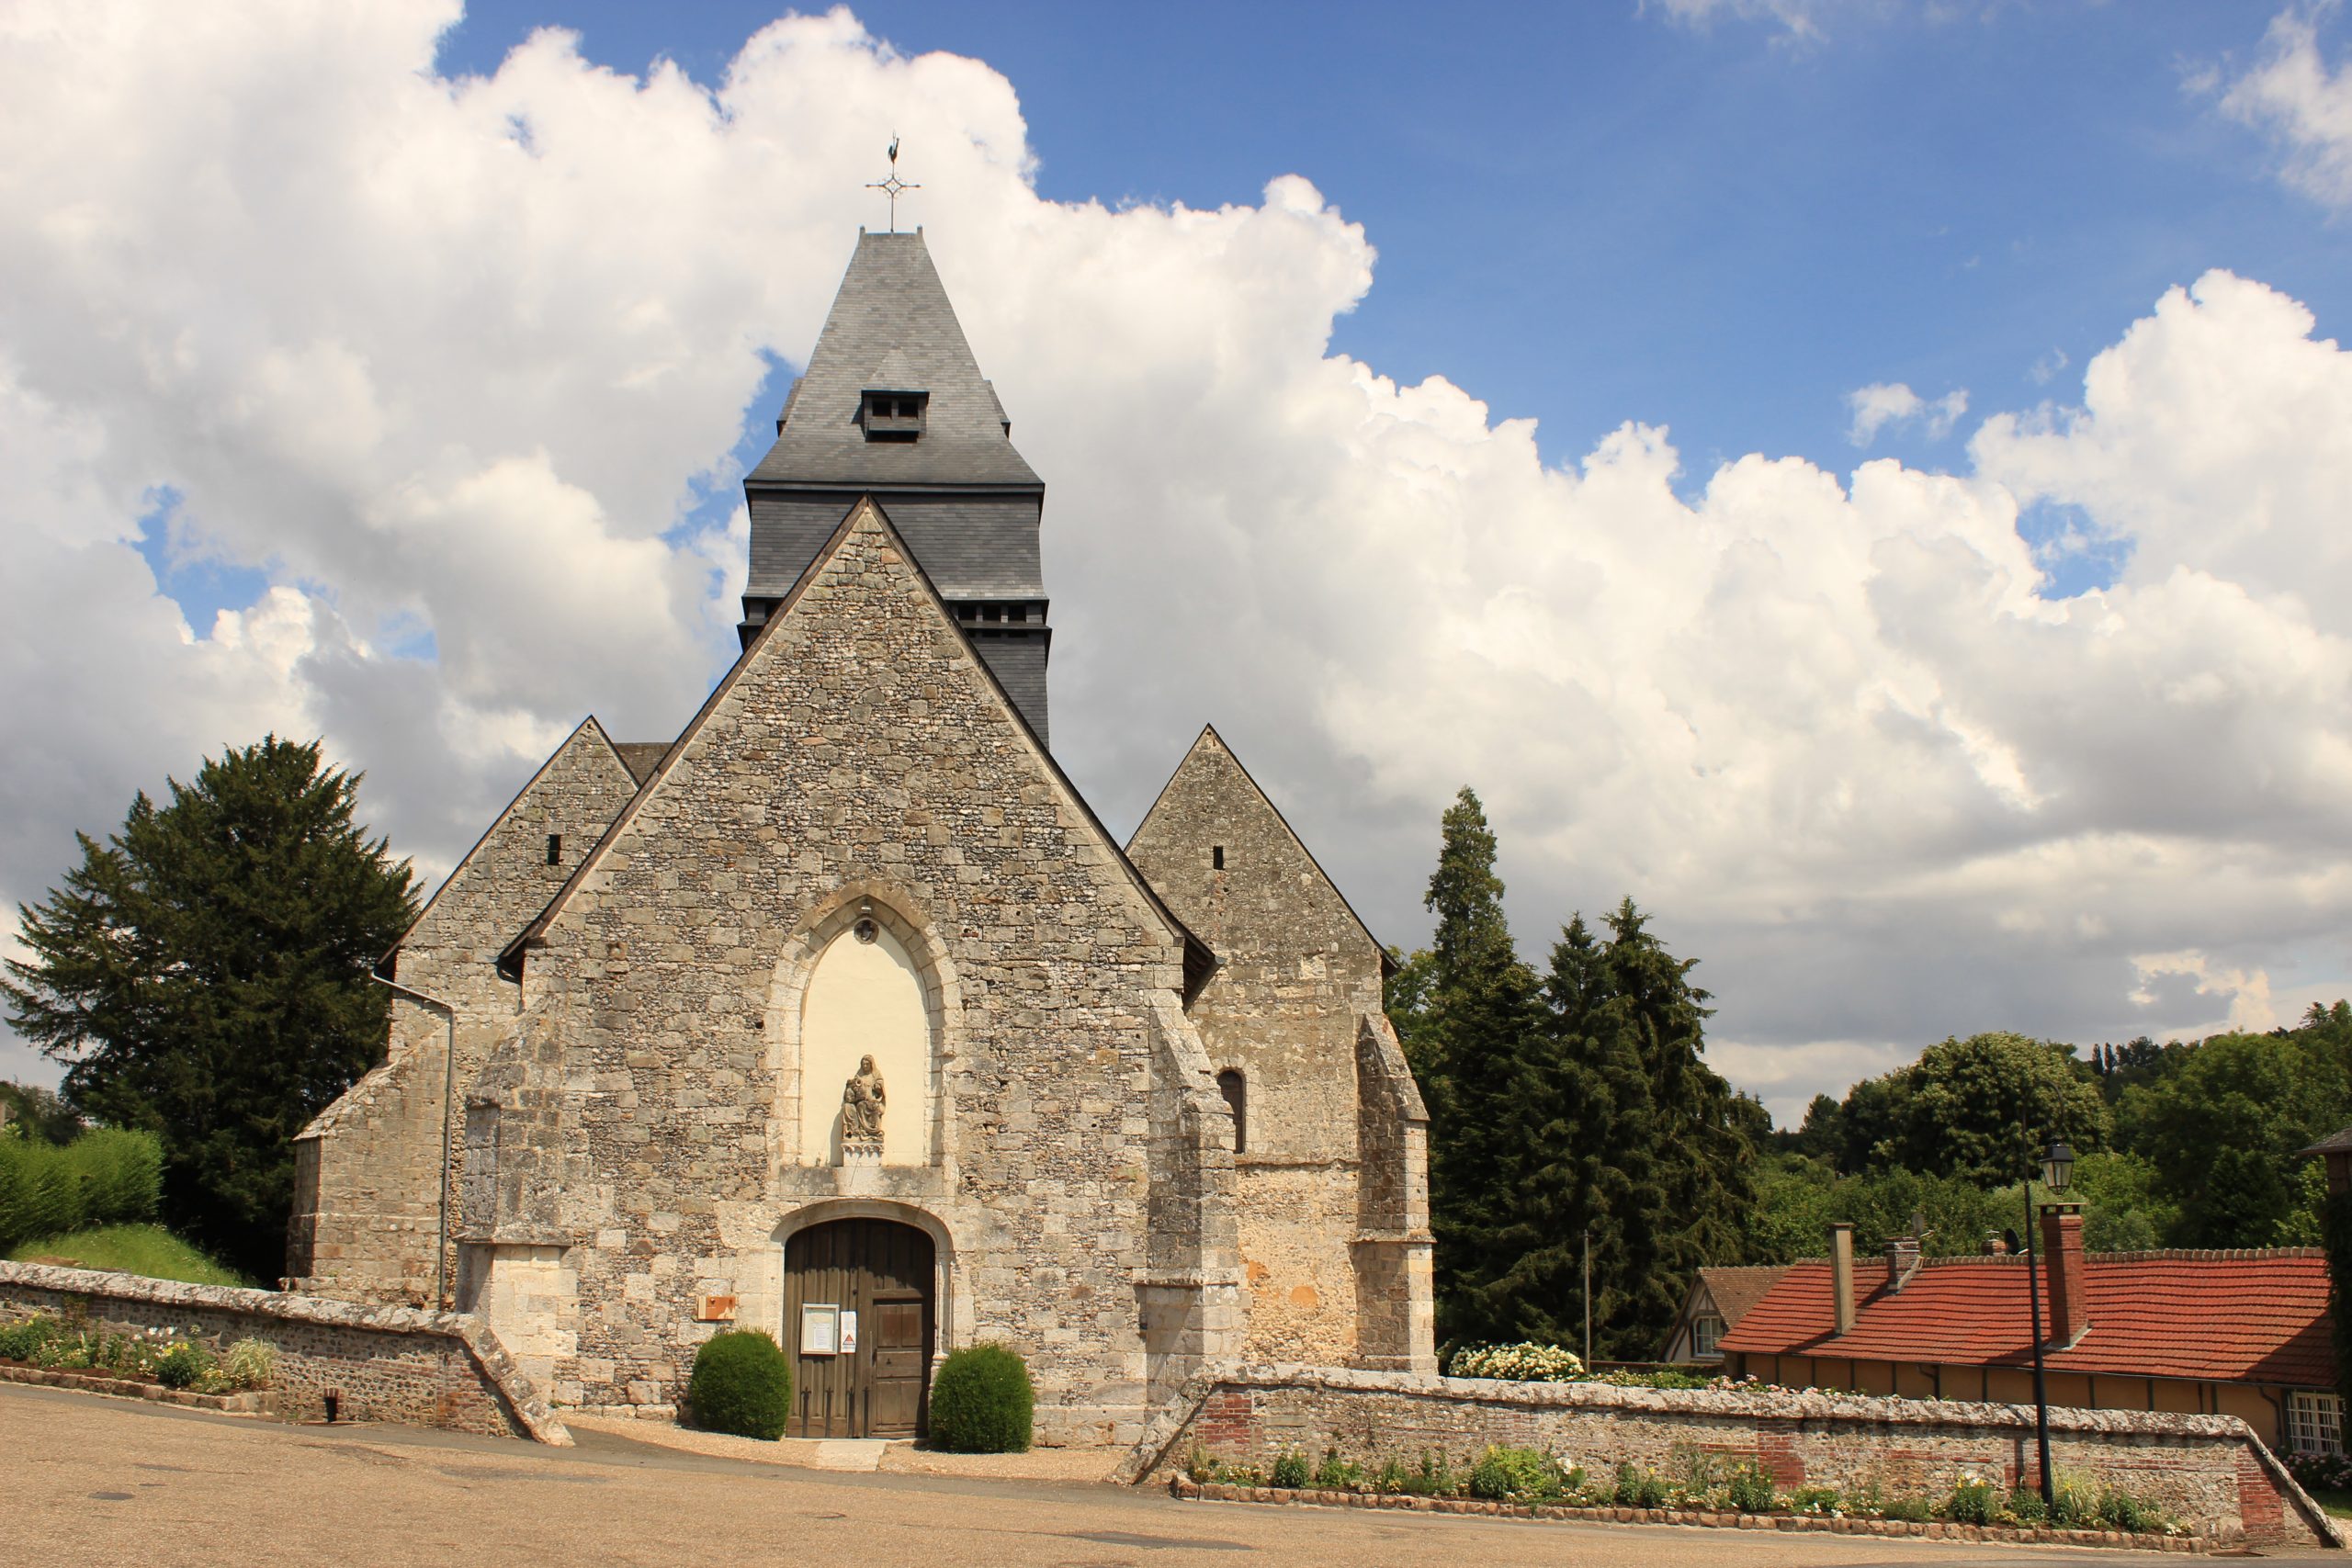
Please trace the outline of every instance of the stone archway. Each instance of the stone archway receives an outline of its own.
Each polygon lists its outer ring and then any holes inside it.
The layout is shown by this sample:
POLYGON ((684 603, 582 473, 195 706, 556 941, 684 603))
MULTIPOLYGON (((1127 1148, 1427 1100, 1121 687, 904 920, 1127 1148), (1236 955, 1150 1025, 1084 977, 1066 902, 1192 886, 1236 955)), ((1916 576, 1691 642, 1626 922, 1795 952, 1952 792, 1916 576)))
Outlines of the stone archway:
POLYGON ((786 1239, 783 1343, 793 1362, 794 1390, 787 1435, 797 1437, 910 1438, 925 1434, 930 1371, 938 1337, 937 1250, 928 1231, 892 1218, 860 1214, 823 1221, 795 1230, 786 1239))

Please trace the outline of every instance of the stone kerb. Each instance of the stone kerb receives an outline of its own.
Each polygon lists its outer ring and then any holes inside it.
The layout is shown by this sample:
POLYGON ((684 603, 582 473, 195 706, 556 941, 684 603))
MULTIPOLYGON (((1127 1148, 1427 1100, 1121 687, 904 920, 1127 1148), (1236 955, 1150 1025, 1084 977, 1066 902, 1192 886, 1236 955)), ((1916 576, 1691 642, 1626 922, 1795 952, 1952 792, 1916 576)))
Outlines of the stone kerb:
MULTIPOLYGON (((1660 1471, 1695 1452, 1763 1467, 1781 1490, 1823 1483, 1850 1494, 1872 1483, 1898 1492, 1942 1496, 1968 1472, 2012 1484, 2030 1468, 2035 1414, 2030 1406, 1833 1394, 1807 1389, 1656 1390, 1596 1383, 1526 1384, 1330 1368, 1227 1364, 1198 1372, 1154 1416, 1114 1475, 1129 1484, 1179 1473, 1194 1444, 1220 1460, 1266 1468, 1284 1450, 1318 1457, 1330 1447, 1361 1462, 1380 1455, 1408 1461, 1430 1450, 1463 1463, 1493 1443, 1539 1448, 1593 1468, 1631 1462, 1660 1471)), ((2345 1536, 2237 1416, 2052 1408, 2050 1418, 2055 1468, 2122 1488, 2215 1537, 2345 1546, 2345 1536)))
POLYGON ((393 1306, 369 1306, 296 1294, 153 1280, 134 1275, 42 1265, 0 1262, 0 1307, 25 1312, 85 1313, 95 1325, 116 1330, 167 1329, 226 1341, 253 1336, 277 1350, 277 1401, 280 1413, 293 1418, 322 1416, 327 1389, 338 1390, 344 1416, 571 1445, 570 1433, 485 1325, 474 1315, 393 1306))

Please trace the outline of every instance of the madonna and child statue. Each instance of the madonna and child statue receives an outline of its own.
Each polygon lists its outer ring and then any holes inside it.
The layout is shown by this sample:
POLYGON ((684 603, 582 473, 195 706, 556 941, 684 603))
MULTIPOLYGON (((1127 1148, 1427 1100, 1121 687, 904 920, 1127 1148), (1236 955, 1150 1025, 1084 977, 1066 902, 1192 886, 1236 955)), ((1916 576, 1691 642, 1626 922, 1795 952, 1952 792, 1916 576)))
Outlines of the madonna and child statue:
POLYGON ((862 1056, 859 1071, 845 1082, 841 1118, 841 1137, 844 1158, 878 1159, 882 1143, 882 1120, 886 1100, 884 1082, 872 1055, 862 1056))

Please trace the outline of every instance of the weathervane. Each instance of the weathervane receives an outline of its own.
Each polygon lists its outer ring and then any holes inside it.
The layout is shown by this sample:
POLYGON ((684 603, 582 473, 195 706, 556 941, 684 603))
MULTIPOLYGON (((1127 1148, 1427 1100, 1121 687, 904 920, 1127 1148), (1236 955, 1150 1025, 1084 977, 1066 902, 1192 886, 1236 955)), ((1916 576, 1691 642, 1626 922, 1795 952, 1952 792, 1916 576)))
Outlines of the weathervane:
POLYGON ((869 182, 866 188, 882 189, 890 200, 891 232, 896 233, 895 216, 895 201, 902 191, 923 188, 920 184, 902 181, 898 176, 896 170, 900 141, 895 132, 887 152, 892 168, 884 182, 869 182))

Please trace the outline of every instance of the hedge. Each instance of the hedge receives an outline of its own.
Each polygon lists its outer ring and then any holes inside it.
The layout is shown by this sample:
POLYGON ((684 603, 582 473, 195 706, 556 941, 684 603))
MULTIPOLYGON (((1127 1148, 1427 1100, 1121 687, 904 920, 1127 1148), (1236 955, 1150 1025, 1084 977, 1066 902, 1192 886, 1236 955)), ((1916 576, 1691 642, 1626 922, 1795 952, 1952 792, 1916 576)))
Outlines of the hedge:
POLYGON ((148 1223, 155 1219, 159 1209, 163 1160, 159 1140, 150 1133, 95 1128, 65 1146, 0 1133, 0 1256, 28 1242, 107 1224, 148 1223))

